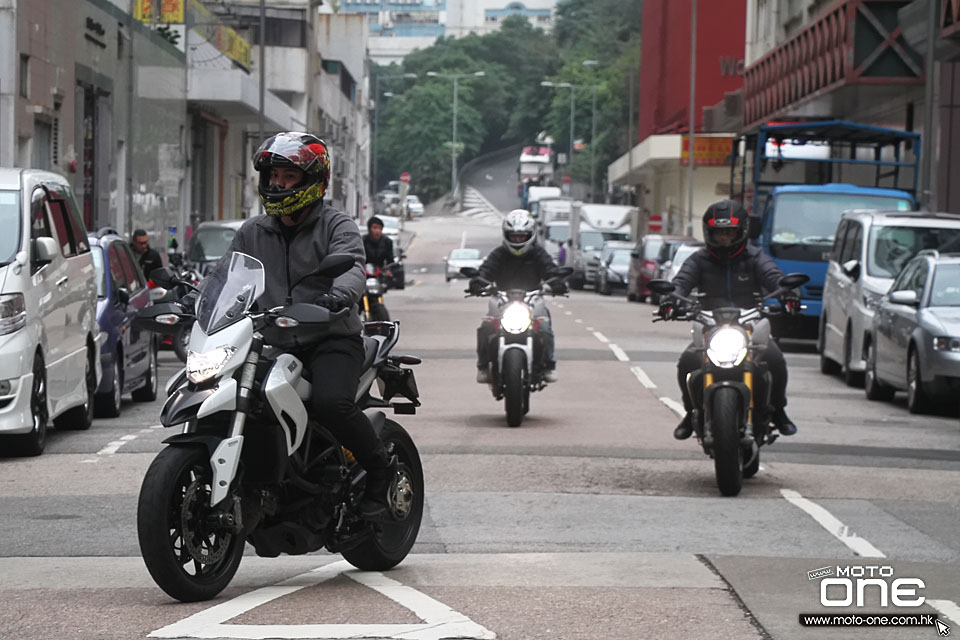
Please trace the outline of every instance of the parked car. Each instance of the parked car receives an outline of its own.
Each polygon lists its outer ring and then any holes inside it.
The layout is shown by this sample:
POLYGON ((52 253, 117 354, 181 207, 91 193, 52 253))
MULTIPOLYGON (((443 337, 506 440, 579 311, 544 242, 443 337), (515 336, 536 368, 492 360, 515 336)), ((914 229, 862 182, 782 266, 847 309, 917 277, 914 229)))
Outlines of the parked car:
POLYGON ((703 243, 698 242, 694 243, 683 244, 678 247, 665 271, 661 269, 659 278, 671 280, 678 274, 684 262, 692 255, 705 246, 703 243))
POLYGON ((905 265, 877 306, 866 341, 867 363, 865 378, 865 393, 869 400, 890 400, 898 389, 907 391, 907 407, 911 413, 924 413, 948 401, 955 409, 957 393, 960 389, 960 253, 942 254, 935 250, 924 250, 905 265))
POLYGON ((458 248, 453 250, 444 258, 445 268, 445 280, 448 282, 452 279, 464 277, 460 272, 461 268, 466 267, 479 268, 483 261, 480 250, 472 248, 458 248))
POLYGON ((630 260, 633 247, 633 243, 617 241, 605 242, 601 251, 601 263, 597 270, 595 290, 602 295, 610 295, 613 289, 626 289, 627 285, 630 260))
POLYGON ((631 261, 629 270, 627 296, 630 301, 645 301, 650 294, 648 283, 656 277, 658 268, 660 263, 661 249, 665 244, 682 244, 697 241, 694 237, 684 236, 653 234, 645 234, 637 243, 634 251, 631 256, 631 261))
POLYGON ((379 216, 383 223, 383 234, 391 238, 395 245, 397 245, 400 232, 400 217, 385 215, 383 216, 379 216))
POLYGON ((406 198, 408 212, 410 217, 422 216, 424 212, 424 206, 418 197, 413 194, 409 194, 406 198))
POLYGON ((152 304, 145 277, 128 243, 114 229, 104 228, 94 236, 88 236, 97 279, 97 319, 101 330, 106 336, 99 356, 103 372, 95 397, 94 408, 97 417, 116 417, 120 414, 122 394, 130 392, 134 401, 149 402, 156 399, 158 385, 157 342, 155 334, 138 328, 133 322, 138 312, 152 304))
MULTIPOLYGON (((539 228, 539 232, 541 236, 540 240, 545 249, 554 260, 557 260, 560 245, 569 241, 569 221, 552 221, 539 228)), ((568 251, 568 253, 568 262, 573 260, 568 251)))
POLYGON ((826 373, 841 372, 848 385, 862 384, 866 363, 864 338, 870 329, 874 309, 904 265, 922 249, 935 248, 944 251, 960 251, 960 216, 922 212, 860 210, 844 212, 841 217, 827 265, 818 339, 821 372, 826 373))
POLYGON ((99 381, 101 332, 97 320, 97 286, 89 242, 72 189, 66 179, 54 173, 28 169, 0 168, 0 258, 0 434, 0 452, 38 456, 45 448, 48 419, 52 419, 58 429, 89 429, 93 419, 94 396, 99 381))
MULTIPOLYGON (((664 241, 657 256, 657 264, 654 270, 654 274, 652 279, 664 279, 671 266, 674 257, 679 248, 691 244, 702 244, 692 237, 684 237, 676 240, 670 239, 664 241)), ((650 301, 655 304, 659 304, 659 296, 654 292, 650 292, 650 301)))
POLYGON ((199 275, 204 276, 209 268, 217 262, 228 250, 237 232, 246 220, 235 220, 204 221, 197 227, 188 243, 189 247, 186 254, 186 261, 199 275))

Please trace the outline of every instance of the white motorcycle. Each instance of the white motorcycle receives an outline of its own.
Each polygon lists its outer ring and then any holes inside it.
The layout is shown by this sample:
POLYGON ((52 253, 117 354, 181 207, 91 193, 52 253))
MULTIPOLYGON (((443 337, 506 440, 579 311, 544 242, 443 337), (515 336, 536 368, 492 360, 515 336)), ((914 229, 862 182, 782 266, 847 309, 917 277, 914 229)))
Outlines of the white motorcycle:
MULTIPOLYGON (((419 532, 424 502, 423 472, 417 448, 401 425, 385 417, 380 407, 411 415, 420 404, 413 371, 400 365, 419 364, 418 357, 389 355, 398 338, 398 323, 369 323, 364 337, 365 359, 356 398, 396 463, 385 514, 370 522, 356 512, 364 490, 366 473, 329 430, 307 416, 312 383, 302 361, 288 351, 308 347, 328 335, 329 323, 353 310, 334 313, 315 305, 299 303, 268 310, 256 310, 254 303, 265 290, 264 265, 250 255, 234 253, 226 275, 212 275, 199 296, 185 368, 169 382, 160 421, 166 427, 182 426, 149 466, 140 491, 137 520, 140 549, 151 576, 168 595, 185 602, 213 598, 229 584, 241 560, 246 541, 263 557, 310 553, 326 547, 362 570, 386 570, 404 560, 419 532), (376 380, 381 397, 371 394, 376 380)), ((181 304, 167 303, 146 308, 137 321, 141 327, 162 332, 193 319, 181 304)), ((352 268, 352 257, 332 254, 322 262, 317 274, 334 277, 352 268)), ((165 287, 179 284, 167 270, 165 287)))

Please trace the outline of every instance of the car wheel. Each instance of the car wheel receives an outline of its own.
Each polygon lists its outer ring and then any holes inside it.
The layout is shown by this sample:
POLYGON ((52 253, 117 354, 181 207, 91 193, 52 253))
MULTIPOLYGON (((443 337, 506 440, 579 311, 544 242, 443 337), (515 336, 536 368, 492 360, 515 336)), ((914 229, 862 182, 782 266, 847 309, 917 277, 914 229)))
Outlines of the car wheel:
POLYGON ((826 315, 821 315, 817 346, 819 354, 819 366, 821 374, 830 375, 835 374, 839 372, 840 368, 838 364, 824 355, 825 349, 826 315))
POLYGON ((27 434, 4 437, 9 438, 10 450, 14 455, 25 456, 38 456, 44 451, 47 437, 47 428, 49 417, 47 401, 46 370, 42 354, 38 351, 35 356, 32 373, 33 377, 30 406, 32 423, 32 430, 27 434))
POLYGON ((629 291, 628 290, 627 297, 628 302, 636 302, 636 295, 629 291))
POLYGON ((920 370, 920 363, 916 348, 911 345, 908 356, 907 373, 907 383, 908 387, 907 406, 910 413, 915 414, 921 414, 930 413, 933 404, 925 392, 920 370))
POLYGON ((118 350, 113 366, 113 386, 108 392, 96 394, 94 404, 95 416, 102 418, 114 418, 119 416, 122 402, 122 368, 119 364, 123 354, 118 350))
POLYGON ((852 358, 852 340, 851 338, 852 328, 848 327, 844 337, 844 361, 842 371, 844 380, 847 386, 854 387, 860 387, 863 383, 863 372, 855 372, 851 370, 850 365, 852 358))
POLYGON ((95 366, 93 362, 94 350, 88 347, 85 368, 85 388, 86 398, 83 404, 69 409, 53 420, 55 427, 60 430, 87 430, 92 426, 94 415, 94 408, 97 383, 96 378, 95 366))
POLYGON ((142 386, 132 392, 132 399, 136 402, 151 402, 155 400, 157 396, 159 383, 158 380, 157 348, 152 343, 149 352, 149 360, 146 377, 142 386))
POLYGON ((893 388, 880 382, 876 374, 876 360, 877 356, 875 346, 872 341, 867 343, 867 362, 864 380, 864 388, 866 399, 873 401, 888 401, 893 399, 895 392, 893 388))

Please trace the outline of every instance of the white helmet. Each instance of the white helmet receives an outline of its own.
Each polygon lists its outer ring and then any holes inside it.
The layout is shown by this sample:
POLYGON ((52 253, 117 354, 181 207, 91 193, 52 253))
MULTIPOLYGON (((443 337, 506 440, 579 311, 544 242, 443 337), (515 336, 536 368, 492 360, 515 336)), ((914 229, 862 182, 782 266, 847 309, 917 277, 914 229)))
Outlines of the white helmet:
POLYGON ((514 209, 505 216, 502 224, 503 244, 512 254, 519 256, 523 255, 535 244, 536 236, 536 223, 529 211, 522 209, 514 209))

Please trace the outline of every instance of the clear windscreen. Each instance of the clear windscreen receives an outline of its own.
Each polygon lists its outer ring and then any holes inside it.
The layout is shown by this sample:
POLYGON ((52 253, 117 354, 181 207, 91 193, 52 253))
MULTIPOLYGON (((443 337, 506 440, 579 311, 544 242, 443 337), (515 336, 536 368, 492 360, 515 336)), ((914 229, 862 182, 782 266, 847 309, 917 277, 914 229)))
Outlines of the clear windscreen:
POLYGON ((265 280, 263 263, 247 254, 235 252, 231 254, 229 266, 226 270, 216 269, 204 280, 201 293, 197 303, 197 321, 200 328, 209 335, 239 321, 250 307, 265 292, 265 280))

